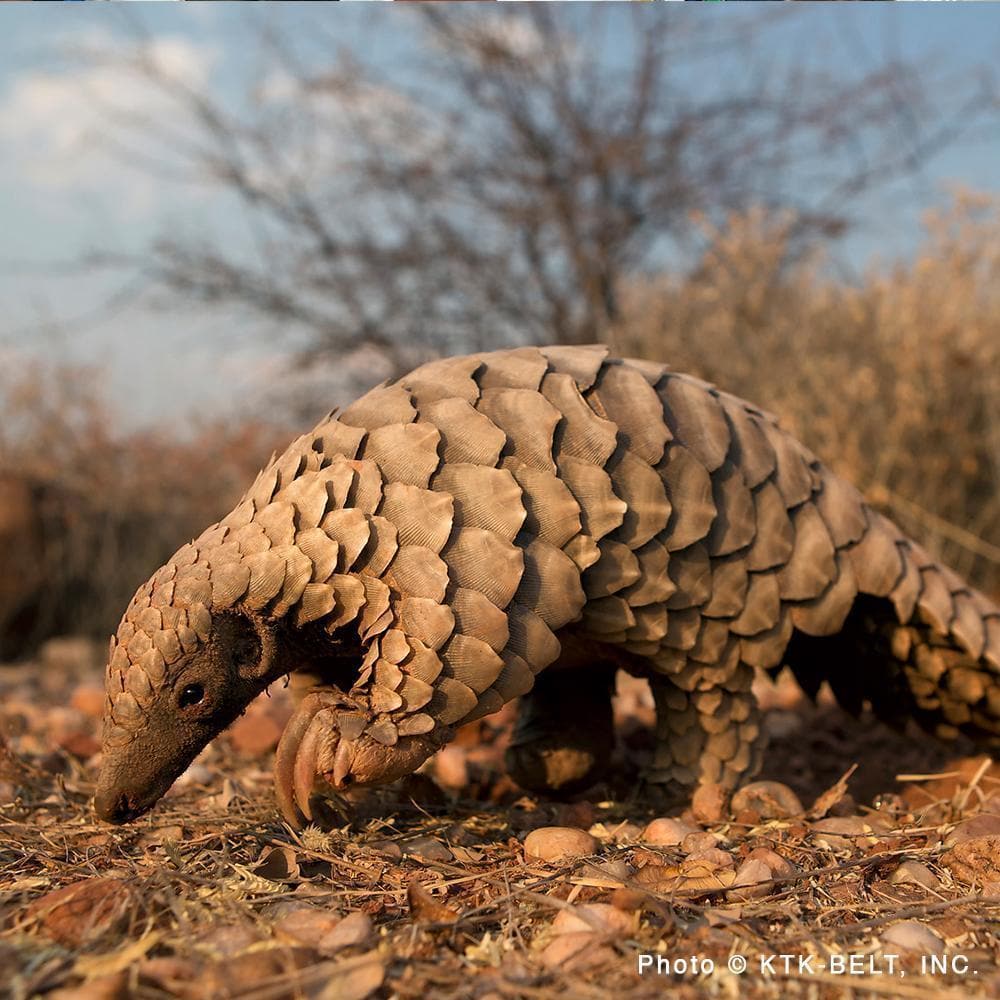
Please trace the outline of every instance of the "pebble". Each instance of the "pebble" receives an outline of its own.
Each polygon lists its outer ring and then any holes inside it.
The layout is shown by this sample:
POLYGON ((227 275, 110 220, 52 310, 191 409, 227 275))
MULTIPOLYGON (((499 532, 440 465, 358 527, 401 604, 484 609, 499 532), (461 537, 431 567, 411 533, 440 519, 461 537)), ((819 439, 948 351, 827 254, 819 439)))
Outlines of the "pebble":
POLYGON ((337 923, 335 927, 320 938, 317 946, 319 951, 325 955, 330 955, 347 947, 367 945, 371 941, 373 934, 373 927, 370 917, 362 911, 355 911, 350 913, 337 923))
POLYGON ((944 944, 940 937, 923 924, 916 921, 902 921, 891 926, 880 934, 883 945, 890 944, 901 949, 921 954, 941 953, 944 949, 944 944))
POLYGON ((400 844, 403 854, 416 856, 429 861, 448 862, 454 859, 452 851, 444 844, 431 836, 421 836, 400 844))
POLYGON ((592 932, 574 932, 560 935, 553 939, 542 952, 540 957, 543 965, 548 968, 561 968, 578 971, 616 959, 616 953, 609 946, 600 944, 600 936, 592 932))
POLYGON ((274 922, 273 927, 279 936, 310 947, 318 947, 321 940, 338 926, 342 919, 338 913, 303 904, 286 903, 281 905, 280 914, 274 922))
POLYGON ((714 846, 701 848, 688 854, 686 860, 691 862, 698 861, 704 862, 716 869, 734 867, 735 863, 733 858, 729 853, 714 846))
POLYGON ((770 868, 764 861, 757 858, 748 858, 737 870, 732 886, 727 893, 727 898, 738 901, 746 901, 769 895, 773 890, 770 880, 773 876, 770 868))
POLYGON ((759 860, 765 863, 774 877, 785 877, 793 875, 797 871, 797 867, 768 847, 758 847, 749 853, 746 860, 759 860))
POLYGON ((700 823, 711 824, 721 822, 726 816, 729 796, 727 790, 721 785, 714 783, 707 783, 699 786, 694 793, 692 800, 692 812, 695 819, 700 823))
POLYGON ((630 865, 620 859, 611 859, 598 866, 600 871, 608 876, 612 879, 624 882, 632 876, 633 870, 630 865))
POLYGON ((925 864, 914 860, 907 860, 902 863, 892 872, 889 881, 894 884, 914 884, 922 886, 930 890, 935 890, 939 888, 939 881, 925 864))
POLYGON ((571 909, 561 909, 552 923, 552 932, 556 935, 578 932, 589 932, 617 936, 627 935, 633 931, 633 920, 631 914, 608 903, 590 903, 577 905, 571 909))
POLYGON ((697 834, 702 832, 687 822, 673 817, 661 817, 653 820, 646 826, 642 834, 643 843, 653 846, 672 846, 681 844, 684 839, 691 834, 697 834))
POLYGON ((720 841, 718 837, 713 833, 701 831, 696 831, 685 836, 680 845, 682 852, 689 856, 697 853, 706 851, 710 849, 715 848, 720 841))
POLYGON ((831 817, 814 822, 811 827, 816 845, 833 850, 855 850, 875 842, 875 838, 871 836, 871 830, 862 817, 855 816, 851 817, 831 817))
POLYGON ((524 851, 527 858, 544 861, 557 861, 595 854, 598 849, 598 841, 588 833, 579 829, 568 827, 542 827, 530 832, 524 840, 524 851))
POLYGON ((773 781, 759 781, 748 784, 734 793, 731 804, 732 811, 736 813, 750 809, 764 819, 782 819, 803 814, 803 807, 799 798, 787 785, 773 781))

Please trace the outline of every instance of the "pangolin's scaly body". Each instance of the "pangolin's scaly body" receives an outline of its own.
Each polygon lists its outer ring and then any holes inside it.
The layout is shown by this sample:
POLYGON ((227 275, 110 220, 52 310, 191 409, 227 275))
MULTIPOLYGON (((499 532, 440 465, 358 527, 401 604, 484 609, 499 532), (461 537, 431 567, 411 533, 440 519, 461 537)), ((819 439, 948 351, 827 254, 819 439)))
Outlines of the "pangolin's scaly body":
POLYGON ((104 770, 96 803, 107 819, 126 819, 149 807, 211 736, 235 717, 266 684, 287 672, 306 694, 278 749, 278 796, 287 817, 298 820, 317 774, 335 786, 389 780, 416 767, 459 726, 522 696, 521 718, 510 761, 522 783, 544 788, 583 787, 598 774, 610 735, 608 678, 619 665, 649 678, 658 710, 657 748, 650 779, 688 786, 710 781, 733 787, 756 771, 760 758, 759 724, 751 684, 754 668, 789 664, 809 691, 825 679, 849 708, 868 700, 885 717, 912 716, 944 737, 960 730, 986 742, 1000 738, 1000 608, 929 557, 758 408, 660 364, 610 358, 602 347, 525 348, 436 361, 371 392, 295 441, 262 472, 234 511, 183 548, 136 593, 110 646, 104 770))

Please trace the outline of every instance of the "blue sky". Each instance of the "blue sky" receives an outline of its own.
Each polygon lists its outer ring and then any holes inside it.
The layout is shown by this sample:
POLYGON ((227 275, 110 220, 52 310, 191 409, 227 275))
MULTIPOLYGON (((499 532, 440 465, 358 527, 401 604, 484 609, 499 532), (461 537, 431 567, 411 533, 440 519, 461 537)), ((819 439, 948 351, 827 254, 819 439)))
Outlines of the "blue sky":
MULTIPOLYGON (((104 279, 74 274, 68 266, 83 250, 137 248, 169 224, 194 233, 205 219, 220 227, 233 227, 232 206, 201 189, 162 183, 106 153, 92 98, 127 107, 143 106, 143 95, 130 92, 112 72, 75 67, 65 58, 66 47, 127 37, 130 19, 141 25, 168 64, 221 95, 233 98, 258 65, 252 23, 274 21, 295 33, 321 17, 335 37, 387 68, 402 65, 414 42, 414 11, 386 4, 201 4, 0 5, 0 363, 14 363, 28 355, 57 355, 100 364, 108 391, 125 421, 142 422, 197 410, 220 414, 262 395, 280 360, 284 346, 242 339, 242 320, 195 320, 127 305, 109 314, 100 309, 112 287, 104 279)), ((894 5, 817 5, 803 11, 773 38, 774 64, 803 59, 839 73, 888 53, 939 61, 952 69, 956 88, 976 86, 975 67, 1000 64, 1000 4, 898 4, 894 5)), ((906 254, 919 237, 919 217, 952 182, 995 193, 1000 187, 1000 133, 995 131, 940 155, 919 177, 883 191, 865 207, 864 223, 838 251, 854 271, 875 256, 887 261, 906 254)), ((643 8, 652 30, 668 30, 690 19, 748 16, 738 5, 662 4, 643 8)), ((611 61, 628 62, 621 22, 624 8, 608 15, 602 49, 611 61)), ((740 72, 740 66, 712 67, 691 86, 724 86, 725 74, 740 72)), ((559 16, 579 17, 572 5, 562 5, 559 16)))

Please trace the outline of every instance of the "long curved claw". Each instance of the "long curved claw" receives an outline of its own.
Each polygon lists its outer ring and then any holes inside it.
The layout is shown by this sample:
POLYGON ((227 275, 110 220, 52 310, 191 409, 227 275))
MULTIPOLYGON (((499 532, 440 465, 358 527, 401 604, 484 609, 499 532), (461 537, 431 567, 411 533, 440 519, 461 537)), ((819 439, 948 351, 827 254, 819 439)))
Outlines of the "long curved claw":
POLYGON ((281 814, 289 824, 295 827, 302 825, 304 819, 309 819, 298 809, 295 788, 295 770, 300 746, 316 715, 328 706, 322 693, 316 692, 304 698, 287 724, 279 742, 276 753, 274 767, 275 790, 281 814))
POLYGON ((311 821, 313 817, 309 801, 316 776, 316 766, 322 737, 330 733, 333 714, 330 710, 325 709, 318 712, 313 716, 298 748, 293 769, 293 781, 294 795, 298 808, 306 819, 311 821))

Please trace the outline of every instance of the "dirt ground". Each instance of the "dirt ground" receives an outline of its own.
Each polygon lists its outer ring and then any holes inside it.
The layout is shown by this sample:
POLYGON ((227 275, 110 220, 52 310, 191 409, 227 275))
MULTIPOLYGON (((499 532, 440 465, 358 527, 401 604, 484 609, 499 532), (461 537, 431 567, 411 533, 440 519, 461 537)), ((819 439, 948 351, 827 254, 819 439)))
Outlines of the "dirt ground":
POLYGON ((918 734, 896 734, 869 718, 850 719, 828 701, 806 704, 789 681, 763 691, 771 743, 761 784, 727 802, 708 792, 674 814, 640 790, 636 769, 648 748, 649 701, 641 683, 623 680, 616 703, 622 747, 612 782, 573 802, 553 803, 524 794, 504 774, 502 759, 510 712, 469 727, 419 774, 388 789, 329 805, 322 825, 294 832, 278 816, 270 777, 271 755, 289 708, 286 694, 275 689, 202 755, 151 814, 122 829, 96 823, 89 805, 99 762, 100 652, 81 639, 48 643, 37 662, 0 668, 0 723, 5 742, 0 771, 0 992, 13 998, 306 997, 347 1000, 366 998, 606 998, 610 990, 632 997, 957 997, 1000 996, 1000 768, 968 747, 943 747, 918 734))

